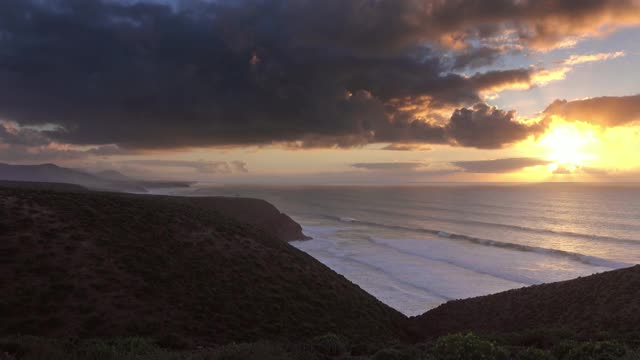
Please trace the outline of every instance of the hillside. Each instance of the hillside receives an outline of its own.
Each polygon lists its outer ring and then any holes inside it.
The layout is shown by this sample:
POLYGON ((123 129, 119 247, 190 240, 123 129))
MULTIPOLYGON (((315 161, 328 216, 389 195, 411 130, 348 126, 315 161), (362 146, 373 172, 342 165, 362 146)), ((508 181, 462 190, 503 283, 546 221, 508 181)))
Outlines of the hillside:
POLYGON ((296 249, 269 232, 241 222, 214 210, 226 211, 230 207, 249 209, 252 218, 259 207, 276 209, 260 200, 203 198, 195 199, 79 191, 73 192, 4 187, 0 186, 0 317, 0 335, 29 334, 44 336, 152 336, 174 335, 201 344, 207 344, 275 338, 298 339, 336 331, 350 338, 382 339, 401 337, 404 317, 306 254, 296 249))
POLYGON ((155 188, 179 188, 191 186, 190 182, 170 181, 147 181, 130 178, 116 171, 104 171, 94 174, 79 170, 61 167, 54 164, 24 165, 16 165, 0 163, 0 181, 29 182, 60 183, 72 184, 81 186, 95 190, 142 193, 155 188))
POLYGON ((528 287, 470 299, 451 301, 410 320, 423 338, 429 339, 450 333, 472 331, 480 333, 502 333, 528 331, 539 329, 545 330, 558 329, 567 330, 584 338, 597 337, 607 333, 610 338, 640 339, 640 264, 633 267, 607 272, 571 280, 528 287))
POLYGON ((302 233, 302 227, 287 215, 281 212, 274 206, 266 201, 260 199, 242 198, 218 197, 212 199, 211 197, 189 197, 191 198, 181 198, 188 203, 202 208, 220 213, 224 215, 255 226, 273 235, 278 239, 286 241, 305 240, 309 238, 302 233))
POLYGON ((52 183, 65 183, 78 185, 93 189, 120 191, 145 192, 144 188, 132 183, 120 182, 116 182, 106 179, 82 171, 60 167, 54 164, 26 165, 15 165, 0 163, 0 180, 9 181, 43 182, 52 183))

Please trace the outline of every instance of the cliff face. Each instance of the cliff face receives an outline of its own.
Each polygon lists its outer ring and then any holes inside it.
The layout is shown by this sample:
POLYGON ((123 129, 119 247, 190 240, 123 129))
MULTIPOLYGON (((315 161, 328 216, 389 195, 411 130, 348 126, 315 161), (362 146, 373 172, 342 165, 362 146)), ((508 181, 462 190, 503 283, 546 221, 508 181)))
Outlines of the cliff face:
POLYGON ((241 222, 253 225, 263 230, 281 240, 286 241, 305 240, 309 238, 303 234, 302 227, 287 215, 281 212, 274 206, 266 201, 258 199, 244 198, 216 197, 197 197, 195 198, 189 198, 188 201, 200 207, 218 212, 223 215, 237 220, 241 222))
POLYGON ((293 239, 301 236, 300 229, 266 202, 247 199, 196 199, 80 191, 74 192, 0 187, 0 336, 15 334, 88 337, 111 336, 151 336, 177 335, 199 344, 216 344, 263 339, 300 339, 333 332, 355 339, 386 339, 403 337, 406 318, 319 262, 280 239, 293 239), (262 230, 236 220, 240 218, 267 226, 262 230), (273 226, 277 234, 267 231, 268 226, 273 226))
POLYGON ((410 320, 417 333, 423 338, 433 338, 450 333, 472 331, 483 333, 503 333, 542 329, 558 329, 567 330, 588 338, 607 332, 611 337, 639 337, 640 311, 640 265, 629 268, 611 271, 577 279, 522 288, 491 295, 468 299, 451 301, 410 320))

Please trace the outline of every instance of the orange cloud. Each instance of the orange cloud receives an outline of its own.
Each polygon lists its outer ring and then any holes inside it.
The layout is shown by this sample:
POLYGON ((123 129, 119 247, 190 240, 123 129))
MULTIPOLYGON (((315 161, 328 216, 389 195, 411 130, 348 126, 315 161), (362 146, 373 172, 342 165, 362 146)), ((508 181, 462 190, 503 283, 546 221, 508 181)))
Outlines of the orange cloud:
POLYGON ((543 86, 555 81, 565 80, 566 74, 570 72, 572 69, 568 67, 562 67, 557 69, 547 70, 542 70, 535 72, 532 76, 531 83, 539 86, 543 86))
POLYGON ((544 114, 550 116, 558 116, 569 121, 580 121, 603 126, 612 127, 624 125, 640 121, 640 95, 633 96, 611 97, 599 97, 580 100, 569 101, 563 100, 556 100, 544 110, 544 114))
POLYGON ((585 63, 605 61, 607 60, 625 56, 625 54, 622 50, 617 52, 609 53, 602 53, 583 55, 573 55, 568 58, 560 63, 564 65, 569 65, 569 66, 581 64, 585 63))

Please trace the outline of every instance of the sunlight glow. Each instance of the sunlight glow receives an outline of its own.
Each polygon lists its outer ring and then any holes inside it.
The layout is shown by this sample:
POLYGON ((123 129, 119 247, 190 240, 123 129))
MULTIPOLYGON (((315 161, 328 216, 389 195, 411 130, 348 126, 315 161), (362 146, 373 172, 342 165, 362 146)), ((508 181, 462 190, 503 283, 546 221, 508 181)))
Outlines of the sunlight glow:
POLYGON ((573 171, 577 168, 586 164, 598 158, 599 157, 588 150, 600 141, 595 131, 590 129, 581 128, 576 125, 562 122, 553 124, 550 131, 540 140, 540 145, 547 151, 546 158, 554 163, 549 165, 550 172, 556 171, 561 167, 566 170, 573 171))

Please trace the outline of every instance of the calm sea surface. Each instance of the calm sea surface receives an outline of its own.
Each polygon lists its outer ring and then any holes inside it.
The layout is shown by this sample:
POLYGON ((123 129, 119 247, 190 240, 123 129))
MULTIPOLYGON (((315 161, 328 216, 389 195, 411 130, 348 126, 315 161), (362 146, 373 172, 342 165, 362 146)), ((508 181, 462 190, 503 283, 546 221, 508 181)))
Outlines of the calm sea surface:
POLYGON ((542 185, 385 187, 201 187, 187 195, 220 195, 264 198, 298 221, 313 240, 292 243, 360 286, 387 304, 408 315, 419 314, 449 300, 477 296, 540 283, 563 280, 640 263, 640 186, 546 184, 542 185))

